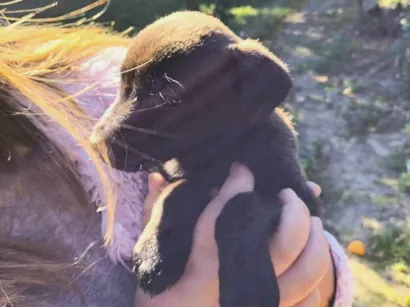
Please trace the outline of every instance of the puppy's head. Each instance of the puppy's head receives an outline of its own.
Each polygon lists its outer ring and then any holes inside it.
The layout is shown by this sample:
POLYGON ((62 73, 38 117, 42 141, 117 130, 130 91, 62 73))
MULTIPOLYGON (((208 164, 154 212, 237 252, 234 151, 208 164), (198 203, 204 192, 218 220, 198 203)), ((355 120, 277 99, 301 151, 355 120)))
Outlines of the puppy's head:
POLYGON ((257 41, 249 40, 242 40, 217 19, 199 12, 178 12, 158 20, 144 29, 133 39, 121 69, 122 75, 121 85, 115 101, 98 122, 91 137, 93 142, 104 141, 111 145, 114 156, 113 167, 127 171, 135 171, 146 162, 162 163, 172 158, 179 158, 202 145, 216 140, 249 122, 268 116, 270 112, 284 100, 290 90, 292 83, 284 64, 257 41))

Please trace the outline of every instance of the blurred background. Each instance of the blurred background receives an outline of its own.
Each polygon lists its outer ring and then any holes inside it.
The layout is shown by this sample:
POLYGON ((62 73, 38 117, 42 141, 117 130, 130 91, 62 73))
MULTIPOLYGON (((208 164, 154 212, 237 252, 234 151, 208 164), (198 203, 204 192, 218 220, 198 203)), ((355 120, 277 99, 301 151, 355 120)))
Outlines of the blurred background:
POLYGON ((110 0, 60 0, 58 4, 50 0, 16 0, 0 3, 0 13, 11 20, 25 16, 37 18, 63 17, 63 23, 97 22, 132 35, 157 18, 173 11, 185 9, 201 10, 219 17, 241 36, 258 38, 289 65, 294 81, 294 88, 286 103, 286 108, 292 112, 300 135, 300 153, 303 165, 310 179, 322 185, 326 207, 326 228, 337 237, 347 250, 355 281, 355 306, 410 306, 410 40, 410 0, 242 0, 110 0), (360 247, 348 246, 353 240, 360 240, 366 249, 364 255, 360 247), (32 8, 38 8, 34 16, 32 8))

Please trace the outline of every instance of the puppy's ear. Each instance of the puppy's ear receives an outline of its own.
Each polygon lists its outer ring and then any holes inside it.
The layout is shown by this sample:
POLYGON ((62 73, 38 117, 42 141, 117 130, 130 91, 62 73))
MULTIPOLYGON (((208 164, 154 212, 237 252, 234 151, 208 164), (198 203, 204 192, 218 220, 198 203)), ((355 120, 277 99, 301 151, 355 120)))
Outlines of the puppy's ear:
POLYGON ((280 105, 284 100, 292 88, 292 80, 285 64, 265 47, 257 41, 248 39, 232 45, 230 47, 238 61, 237 71, 234 82, 234 87, 242 99, 245 107, 253 108, 257 107, 256 103, 269 107, 271 110, 280 105))

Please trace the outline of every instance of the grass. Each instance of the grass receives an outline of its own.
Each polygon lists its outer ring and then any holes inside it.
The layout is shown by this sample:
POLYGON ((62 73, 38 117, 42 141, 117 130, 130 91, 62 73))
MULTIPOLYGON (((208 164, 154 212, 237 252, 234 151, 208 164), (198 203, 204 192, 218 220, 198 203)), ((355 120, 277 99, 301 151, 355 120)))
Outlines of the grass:
POLYGON ((230 13, 233 17, 232 28, 243 28, 244 26, 252 24, 252 29, 255 25, 257 26, 257 34, 259 38, 264 39, 271 38, 272 36, 276 36, 277 32, 281 30, 283 21, 291 12, 292 14, 292 9, 288 7, 280 7, 282 6, 272 7, 257 8, 247 5, 249 6, 236 7, 231 9, 230 13), (262 21, 263 21, 263 26, 259 26, 256 24, 262 21))
MULTIPOLYGON (((312 181, 318 184, 322 187, 322 191, 321 198, 323 202, 329 206, 333 204, 336 205, 343 195, 343 191, 339 189, 330 181, 324 176, 324 172, 327 168, 330 162, 331 154, 330 150, 324 146, 322 142, 316 141, 310 150, 301 151, 301 164, 307 176, 308 180, 312 181)), ((329 214, 330 213, 337 210, 328 210, 329 214)))
POLYGON ((340 35, 339 37, 335 37, 325 42, 319 42, 315 41, 307 42, 305 47, 309 48, 315 55, 315 57, 309 61, 299 65, 296 69, 298 71, 312 70, 317 73, 322 74, 334 74, 340 72, 343 68, 345 62, 349 61, 351 54, 361 45, 357 42, 348 40, 340 35))
POLYGON ((358 46, 353 42, 346 42, 346 39, 340 37, 334 39, 331 41, 323 44, 322 48, 318 49, 316 52, 319 58, 315 60, 311 63, 313 70, 318 73, 327 73, 338 72, 343 67, 343 63, 349 59, 351 52, 358 46))
POLYGON ((270 39, 278 35, 282 28, 283 22, 287 16, 293 12, 292 8, 283 6, 266 7, 260 8, 255 8, 251 6, 234 7, 230 11, 233 17, 231 24, 231 28, 239 30, 244 29, 248 29, 252 37, 258 38, 263 40, 270 39))
POLYGON ((394 8, 400 3, 405 7, 409 6, 410 5, 410 1, 408 0, 378 0, 379 5, 382 7, 390 7, 394 8))
POLYGON ((351 97, 349 106, 343 116, 347 123, 347 135, 352 136, 365 137, 370 133, 381 132, 378 126, 379 126, 380 121, 388 115, 389 111, 389 105, 385 101, 376 99, 371 101, 363 101, 356 99, 358 98, 351 97))
POLYGON ((379 268, 383 268, 387 265, 393 265, 391 264, 401 263, 408 268, 410 265, 410 227, 404 223, 403 225, 392 225, 382 228, 379 232, 375 233, 369 241, 367 258, 373 262, 375 262, 379 268))
POLYGON ((410 144, 406 145, 404 145, 397 148, 386 158, 386 165, 389 170, 397 174, 399 174, 403 173, 407 171, 407 160, 410 156, 410 144))
POLYGON ((317 176, 318 176, 321 169, 323 169, 326 164, 329 157, 325 154, 323 145, 322 143, 318 141, 313 144, 313 149, 311 154, 308 158, 302 159, 302 165, 308 177, 312 180, 318 179, 317 176))
MULTIPOLYGON (((383 214, 390 203, 394 207, 403 202, 403 193, 410 185, 410 175, 405 174, 407 161, 410 157, 410 151, 401 145, 395 157, 391 159, 396 171, 390 172, 386 170, 382 184, 392 188, 388 195, 385 188, 375 189, 371 196, 361 191, 360 185, 342 193, 343 198, 338 203, 325 200, 325 204, 332 204, 331 215, 336 227, 341 225, 342 238, 346 238, 350 229, 345 229, 345 221, 337 223, 339 212, 345 210, 351 214, 355 214, 356 210, 347 211, 345 206, 358 206, 357 214, 368 215, 381 224, 380 229, 371 229, 363 233, 367 245, 367 237, 373 232, 368 248, 368 258, 361 259, 351 256, 351 267, 356 283, 354 288, 356 298, 355 307, 369 307, 410 306, 409 262, 410 252, 410 230, 408 225, 392 225, 391 221, 384 220, 391 214, 383 214), (351 196, 351 201, 345 200, 351 196), (364 206, 366 210, 360 211, 364 206), (373 210, 378 213, 373 215, 373 210), (363 200, 359 198, 369 197, 363 200)), ((353 36, 340 37, 344 28, 330 32, 326 23, 324 32, 317 26, 316 37, 302 37, 289 31, 289 50, 303 45, 307 50, 308 56, 295 56, 301 69, 292 68, 303 73, 308 71, 327 76, 318 86, 323 97, 328 93, 330 97, 340 97, 343 93, 343 101, 332 103, 337 106, 336 111, 345 112, 349 137, 366 136, 371 133, 386 133, 386 123, 381 120, 391 113, 390 110, 395 101, 386 96, 376 95, 386 90, 371 79, 362 82, 361 78, 369 72, 369 78, 380 71, 378 70, 371 74, 369 66, 377 62, 378 58, 383 58, 387 51, 375 49, 370 50, 369 44, 355 42, 353 36), (349 80, 343 80, 347 74, 349 80), (303 39, 303 44, 299 41, 303 39)), ((338 184, 326 179, 324 171, 328 158, 325 147, 325 143, 317 143, 302 157, 302 164, 310 180, 319 182, 326 194, 338 184)), ((312 24, 307 24, 306 28, 296 27, 302 33, 319 21, 315 19, 312 24)), ((353 230, 361 233, 362 224, 353 230)), ((410 132, 410 124, 405 128, 410 132)), ((331 195, 322 195, 327 198, 331 195)), ((309 107, 315 102, 311 101, 309 107)))
MULTIPOLYGON (((256 6, 248 5, 233 7, 227 10, 227 15, 230 17, 226 21, 229 27, 235 32, 239 34, 245 32, 246 36, 263 40, 274 40, 279 34, 283 27, 284 21, 288 16, 302 7, 306 0, 279 0, 275 1, 266 1, 266 5, 262 5, 256 6)), ((201 10, 209 14, 215 14, 216 7, 214 4, 208 5, 201 4, 201 10)))
MULTIPOLYGON (((399 177, 398 181, 400 189, 405 193, 410 194, 410 172, 405 172, 399 177)), ((409 243, 410 245, 410 242, 409 243)))
POLYGON ((410 124, 406 124, 404 128, 403 127, 403 132, 408 135, 410 136, 410 124))
POLYGON ((410 224, 403 223, 399 225, 391 225, 380 228, 369 240, 365 258, 359 261, 356 257, 351 257, 349 262, 356 283, 355 292, 355 298, 359 303, 353 305, 358 307, 371 306, 410 306, 410 224))
POLYGON ((353 275, 355 283, 354 292, 354 299, 353 307, 383 307, 410 306, 409 302, 410 290, 405 286, 399 286, 385 279, 381 274, 374 271, 371 266, 365 260, 361 259, 361 260, 356 257, 350 257, 349 261, 349 265, 353 275))
POLYGON ((389 194, 385 195, 379 195, 374 198, 374 202, 378 205, 394 205, 398 203, 399 199, 397 195, 395 194, 389 194))
MULTIPOLYGON (((395 149, 395 150, 391 155, 387 157, 386 161, 386 165, 389 170, 393 172, 397 175, 397 180, 398 186, 401 191, 405 193, 410 194, 410 141, 407 141, 402 145, 395 149)), ((407 124, 403 130, 404 133, 410 136, 410 124, 407 124)))

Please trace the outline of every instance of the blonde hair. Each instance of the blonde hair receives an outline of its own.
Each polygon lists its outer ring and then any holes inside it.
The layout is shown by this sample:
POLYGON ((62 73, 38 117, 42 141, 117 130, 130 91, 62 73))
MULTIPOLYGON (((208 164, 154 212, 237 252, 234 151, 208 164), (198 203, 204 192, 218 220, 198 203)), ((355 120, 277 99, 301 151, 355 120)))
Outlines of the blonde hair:
MULTIPOLYGON (((87 153, 97 169, 104 190, 108 217, 108 227, 104 237, 107 246, 113 234, 116 201, 115 192, 110 185, 109 176, 104 165, 109 159, 107 147, 102 144, 97 146, 90 144, 89 135, 84 134, 84 123, 92 124, 91 118, 78 107, 74 96, 67 95, 59 86, 55 76, 64 76, 74 68, 79 62, 96 54, 106 48, 116 46, 126 46, 129 40, 124 33, 120 34, 101 26, 95 25, 64 25, 48 22, 44 23, 32 22, 28 23, 35 14, 30 14, 11 23, 13 20, 4 16, 0 5, 0 83, 3 93, 10 94, 19 94, 39 108, 41 112, 61 125, 87 153)), ((44 262, 24 249, 20 250, 6 245, 0 247, 3 269, 8 269, 7 259, 11 259, 15 262, 21 263, 20 269, 10 270, 10 280, 0 280, 0 305, 19 301, 19 290, 15 288, 16 283, 21 282, 40 284, 54 283, 60 281, 60 277, 71 270, 73 265, 44 262)), ((99 0, 87 7, 94 8, 96 3, 100 5, 109 0, 99 0)), ((61 80, 65 83, 76 81, 61 80)), ((61 21, 57 18, 50 21, 61 21)))
POLYGON ((103 163, 108 161, 108 154, 107 149, 104 145, 92 146, 88 138, 83 132, 84 123, 91 123, 89 117, 77 106, 73 97, 63 94, 58 88, 58 82, 46 78, 51 74, 55 75, 60 73, 69 72, 78 62, 91 56, 108 47, 117 46, 127 46, 128 38, 123 34, 115 33, 111 30, 97 25, 65 26, 49 23, 27 24, 21 19, 12 24, 8 18, 0 16, 0 81, 13 91, 21 94, 29 101, 36 106, 45 114, 57 122, 82 146, 96 166, 105 192, 108 214, 108 228, 104 238, 107 245, 112 237, 115 211, 115 192, 109 184, 108 175, 103 167, 103 163), (1 26, 2 22, 7 25, 1 26))

